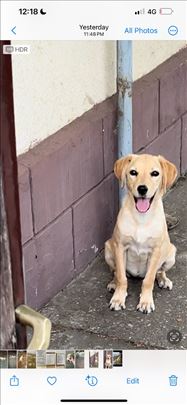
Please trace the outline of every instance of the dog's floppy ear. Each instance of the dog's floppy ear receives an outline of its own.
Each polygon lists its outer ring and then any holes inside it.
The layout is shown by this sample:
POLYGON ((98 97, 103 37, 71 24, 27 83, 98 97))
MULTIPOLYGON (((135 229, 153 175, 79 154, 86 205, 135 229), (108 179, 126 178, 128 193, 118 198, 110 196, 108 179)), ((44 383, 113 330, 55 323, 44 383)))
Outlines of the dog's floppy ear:
POLYGON ((122 188, 125 187, 125 177, 127 168, 129 164, 132 160, 132 158, 136 155, 131 154, 124 157, 123 157, 117 160, 114 165, 114 171, 115 175, 118 179, 120 182, 122 188))
POLYGON ((175 165, 169 161, 167 160, 162 156, 158 156, 160 164, 161 164, 163 174, 162 177, 162 187, 164 192, 166 192, 167 189, 171 187, 175 180, 177 176, 177 169, 175 165))

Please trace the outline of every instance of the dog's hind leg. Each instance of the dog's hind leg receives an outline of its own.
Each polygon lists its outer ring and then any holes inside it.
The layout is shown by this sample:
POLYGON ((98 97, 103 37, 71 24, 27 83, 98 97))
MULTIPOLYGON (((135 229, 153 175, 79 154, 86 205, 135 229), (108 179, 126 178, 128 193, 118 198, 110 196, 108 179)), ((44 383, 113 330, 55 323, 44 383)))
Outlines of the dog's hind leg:
POLYGON ((111 282, 109 282, 107 286, 107 290, 110 292, 114 292, 116 288, 116 280, 115 275, 111 282))
POLYGON ((173 286, 173 284, 171 280, 167 277, 165 271, 159 271, 157 274, 156 278, 158 283, 158 286, 161 288, 172 290, 173 286))
POLYGON ((115 261, 114 254, 112 246, 112 241, 110 238, 109 240, 105 242, 105 260, 106 262, 109 266, 112 272, 115 271, 115 261))
POLYGON ((166 260, 163 264, 160 270, 158 271, 156 276, 159 287, 162 288, 172 290, 173 284, 171 280, 166 276, 166 271, 170 269, 175 263, 176 248, 175 247, 172 243, 170 246, 170 253, 166 260))
POLYGON ((114 273, 114 277, 113 279, 107 286, 108 291, 112 292, 115 291, 116 287, 115 270, 115 261, 113 252, 112 247, 112 242, 110 238, 105 244, 105 260, 109 266, 111 271, 112 272, 114 273))

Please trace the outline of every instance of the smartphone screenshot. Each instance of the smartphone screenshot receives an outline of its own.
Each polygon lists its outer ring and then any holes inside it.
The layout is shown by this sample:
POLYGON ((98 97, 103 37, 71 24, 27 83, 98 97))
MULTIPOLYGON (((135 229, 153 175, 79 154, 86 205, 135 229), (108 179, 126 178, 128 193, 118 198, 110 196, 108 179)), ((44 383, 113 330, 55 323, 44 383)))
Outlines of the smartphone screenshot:
POLYGON ((187 401, 187 207, 187 1, 23 1, 1 1, 0 78, 0 97, 1 150, 0 173, 1 211, 0 327, 0 400, 2 405, 46 405, 104 403, 142 405, 185 405, 187 401))

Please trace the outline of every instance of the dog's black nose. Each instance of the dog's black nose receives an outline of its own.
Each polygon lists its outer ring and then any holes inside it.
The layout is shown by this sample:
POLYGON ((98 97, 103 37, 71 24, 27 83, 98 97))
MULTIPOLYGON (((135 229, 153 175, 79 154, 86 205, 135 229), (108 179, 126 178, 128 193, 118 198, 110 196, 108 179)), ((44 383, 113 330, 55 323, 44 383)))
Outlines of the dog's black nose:
POLYGON ((140 195, 143 196, 147 193, 148 189, 146 185, 140 185, 140 187, 139 185, 137 189, 140 195))

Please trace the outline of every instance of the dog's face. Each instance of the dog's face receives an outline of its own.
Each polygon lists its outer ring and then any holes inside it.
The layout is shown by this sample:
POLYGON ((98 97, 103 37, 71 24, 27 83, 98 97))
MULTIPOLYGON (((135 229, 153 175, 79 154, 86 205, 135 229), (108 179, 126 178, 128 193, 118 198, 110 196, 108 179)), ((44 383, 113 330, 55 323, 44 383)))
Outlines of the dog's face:
POLYGON ((140 155, 133 155, 133 154, 120 159, 115 163, 114 170, 116 176, 121 182, 122 187, 126 186, 133 198, 136 209, 141 213, 146 213, 150 208, 155 198, 158 194, 163 195, 167 189, 171 186, 176 178, 177 174, 177 170, 174 164, 173 164, 161 156, 155 156, 146 154, 140 155))
POLYGON ((74 359, 72 355, 70 354, 68 354, 67 357, 67 361, 70 363, 74 363, 74 359))

